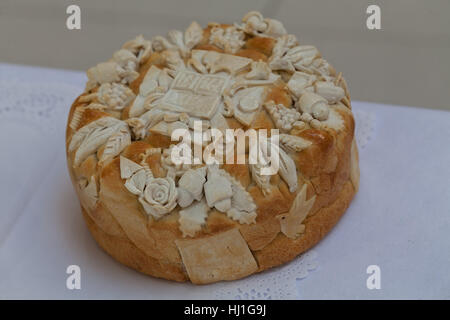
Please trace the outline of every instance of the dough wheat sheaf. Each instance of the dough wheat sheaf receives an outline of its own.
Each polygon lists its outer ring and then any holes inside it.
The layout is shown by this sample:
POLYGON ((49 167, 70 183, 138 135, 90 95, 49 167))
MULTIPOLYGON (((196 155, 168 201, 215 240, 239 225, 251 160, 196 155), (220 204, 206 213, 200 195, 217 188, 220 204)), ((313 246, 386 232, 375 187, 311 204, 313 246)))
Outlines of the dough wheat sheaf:
POLYGON ((350 203, 359 185, 358 153, 354 137, 354 121, 346 82, 321 55, 316 47, 300 43, 294 35, 287 33, 281 22, 263 17, 259 12, 249 12, 240 23, 230 24, 209 23, 205 29, 194 21, 185 31, 171 30, 166 37, 159 36, 147 41, 142 35, 125 43, 110 59, 88 70, 88 80, 85 91, 76 99, 70 111, 66 134, 68 168, 88 226, 97 242, 115 259, 141 272, 157 277, 200 284, 237 279, 288 262, 315 244, 335 225, 350 203), (196 122, 204 129, 279 129, 280 170, 271 176, 263 175, 259 164, 176 164, 170 157, 175 143, 169 137, 178 128, 193 130, 196 122))

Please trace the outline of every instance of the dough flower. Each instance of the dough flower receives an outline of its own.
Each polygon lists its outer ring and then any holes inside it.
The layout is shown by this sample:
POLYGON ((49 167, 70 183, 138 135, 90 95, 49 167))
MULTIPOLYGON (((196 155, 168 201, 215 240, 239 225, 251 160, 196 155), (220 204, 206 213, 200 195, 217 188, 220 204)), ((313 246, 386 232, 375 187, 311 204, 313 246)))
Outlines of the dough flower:
POLYGON ((145 210, 149 214, 150 214, 157 219, 161 218, 164 214, 168 213, 174 209, 176 205, 177 191, 174 180, 171 178, 155 178, 147 182, 143 195, 139 199, 145 210))

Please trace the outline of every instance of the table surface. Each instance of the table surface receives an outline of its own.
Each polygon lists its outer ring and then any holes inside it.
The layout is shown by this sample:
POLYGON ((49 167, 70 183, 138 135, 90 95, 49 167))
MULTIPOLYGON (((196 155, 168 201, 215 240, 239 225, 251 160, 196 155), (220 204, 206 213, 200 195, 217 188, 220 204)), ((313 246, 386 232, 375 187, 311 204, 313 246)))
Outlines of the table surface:
MULTIPOLYGON (((297 281, 298 297, 302 299, 450 299, 450 139, 450 112, 361 102, 353 102, 353 110, 374 113, 374 129, 370 141, 360 152, 361 183, 359 191, 347 212, 335 228, 314 249, 318 254, 319 265, 307 278, 297 281), (369 265, 378 265, 381 271, 381 289, 369 290, 365 284, 369 275, 365 272, 369 265)), ((67 173, 64 148, 64 129, 67 106, 61 106, 61 118, 55 130, 46 135, 41 135, 39 126, 26 125, 13 116, 4 116, 1 112, 8 100, 0 98, 0 146, 2 151, 1 164, 0 200, 4 208, 0 216, 0 298, 60 298, 64 299, 95 298, 132 298, 141 299, 176 298, 207 298, 208 287, 174 283, 143 276, 115 262, 95 244, 83 222, 78 203, 67 173), (80 265, 82 272, 82 290, 66 290, 66 267, 73 264, 80 265)), ((67 90, 69 102, 84 88, 85 76, 79 72, 0 64, 0 95, 21 95, 20 83, 26 81, 72 86, 73 91, 67 90)), ((24 106, 32 102, 23 101, 24 106)))

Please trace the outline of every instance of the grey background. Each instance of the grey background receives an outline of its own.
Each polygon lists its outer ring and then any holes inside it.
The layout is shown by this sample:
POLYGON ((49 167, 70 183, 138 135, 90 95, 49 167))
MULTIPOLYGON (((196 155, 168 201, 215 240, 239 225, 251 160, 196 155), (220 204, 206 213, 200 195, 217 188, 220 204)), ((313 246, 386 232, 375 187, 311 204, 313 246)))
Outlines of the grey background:
POLYGON ((245 13, 251 10, 259 10, 265 16, 280 19, 289 32, 297 35, 302 44, 315 44, 323 54, 347 79, 353 99, 375 102, 450 110, 449 96, 450 80, 450 0, 399 0, 389 1, 371 0, 198 0, 94 0, 70 1, 44 0, 0 0, 0 62, 35 65, 79 70, 83 70, 107 59, 127 40, 141 33, 150 38, 156 35, 165 35, 170 29, 185 29, 193 19, 204 25, 209 21, 226 22, 239 21, 245 13), (77 3, 81 8, 82 30, 66 30, 66 6, 77 3), (382 30, 372 31, 366 29, 366 9, 369 4, 378 4, 381 8, 381 20, 382 30))

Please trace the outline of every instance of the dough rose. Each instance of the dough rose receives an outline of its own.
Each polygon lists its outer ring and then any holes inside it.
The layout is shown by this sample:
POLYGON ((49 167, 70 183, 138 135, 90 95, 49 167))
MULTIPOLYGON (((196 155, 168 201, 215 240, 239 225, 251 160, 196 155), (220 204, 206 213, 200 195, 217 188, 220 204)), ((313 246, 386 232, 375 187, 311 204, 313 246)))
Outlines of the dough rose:
POLYGON ((150 214, 157 219, 161 218, 165 214, 173 210, 176 206, 177 192, 173 178, 156 178, 147 182, 143 195, 139 199, 141 203, 144 207, 145 211, 150 214))

